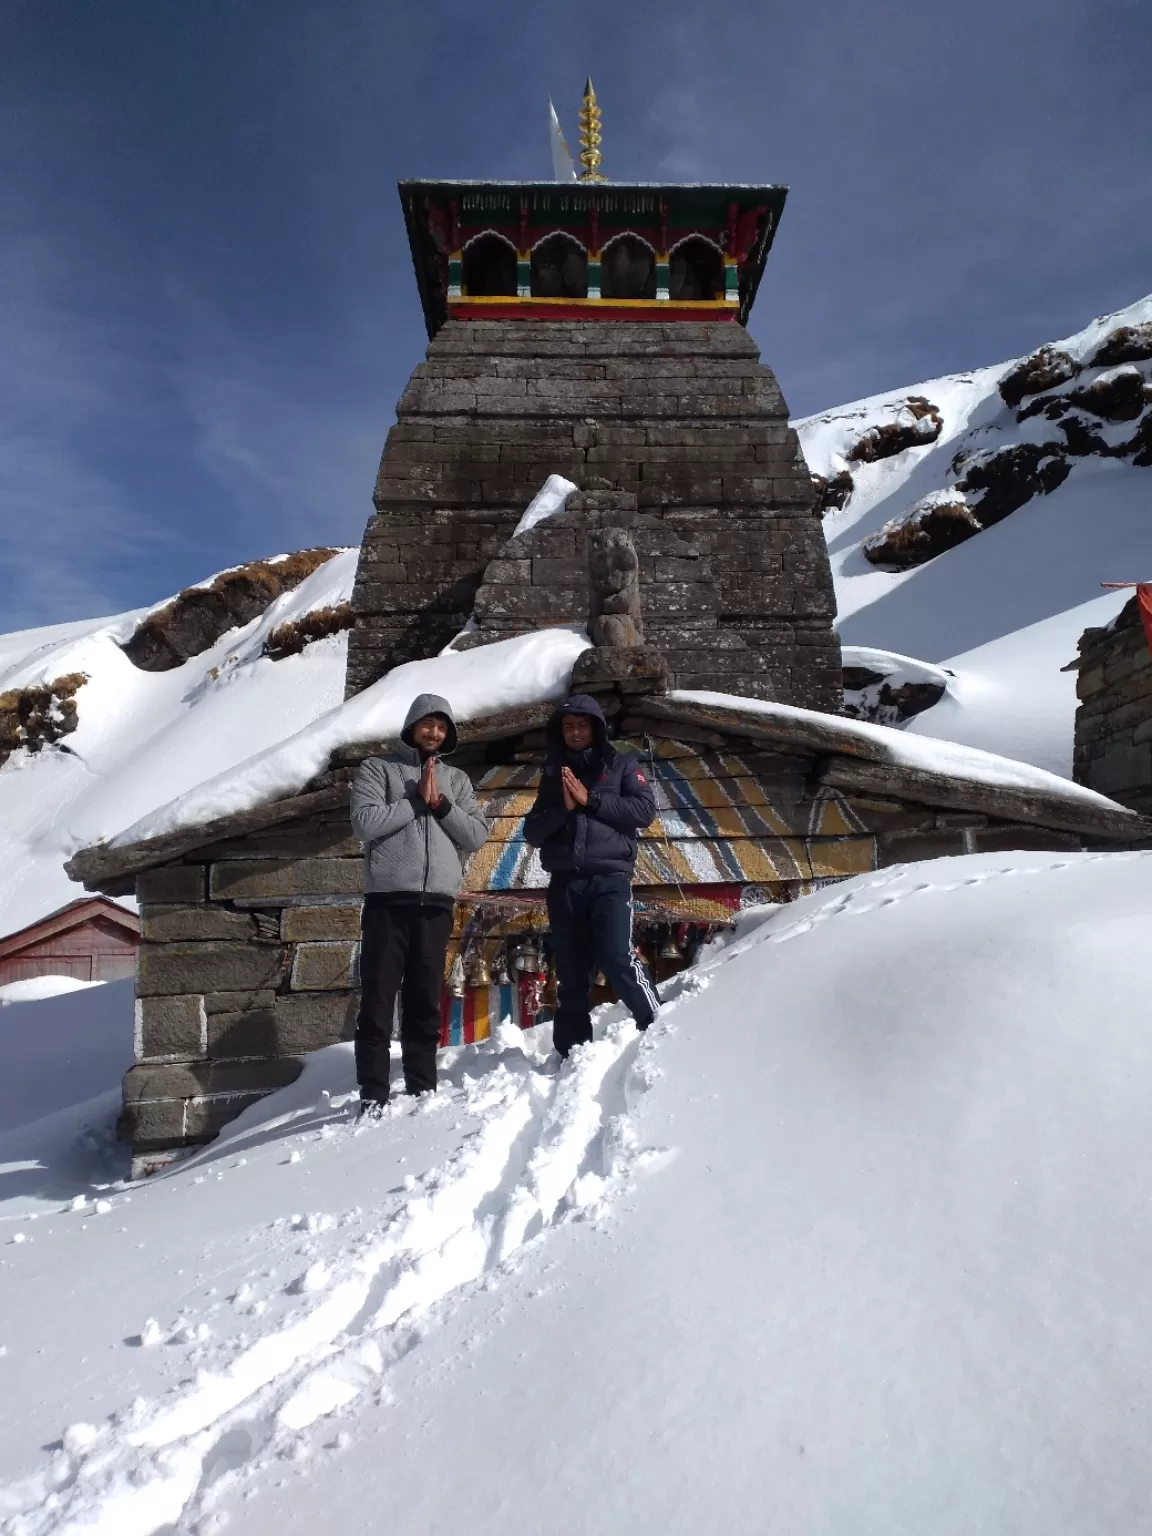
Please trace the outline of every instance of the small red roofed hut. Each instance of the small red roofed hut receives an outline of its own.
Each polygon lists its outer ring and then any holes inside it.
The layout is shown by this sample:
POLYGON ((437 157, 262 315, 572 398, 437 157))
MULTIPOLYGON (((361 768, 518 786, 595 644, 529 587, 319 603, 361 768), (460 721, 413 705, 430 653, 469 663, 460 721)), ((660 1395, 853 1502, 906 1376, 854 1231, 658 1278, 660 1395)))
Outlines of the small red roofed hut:
POLYGON ((0 939, 0 985, 47 975, 67 976, 82 981, 111 981, 133 976, 140 939, 139 917, 106 897, 97 895, 74 901, 21 930, 0 939))

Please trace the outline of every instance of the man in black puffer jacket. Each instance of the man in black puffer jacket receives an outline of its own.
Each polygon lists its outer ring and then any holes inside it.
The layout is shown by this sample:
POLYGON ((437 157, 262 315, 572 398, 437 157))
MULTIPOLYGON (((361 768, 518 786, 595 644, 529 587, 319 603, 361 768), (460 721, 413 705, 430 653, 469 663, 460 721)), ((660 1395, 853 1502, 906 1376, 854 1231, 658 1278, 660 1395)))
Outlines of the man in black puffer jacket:
POLYGON ((549 748, 536 801, 525 821, 524 839, 540 850, 541 864, 549 873, 548 910, 559 984, 559 1004, 554 1023, 554 1044, 564 1058, 574 1046, 591 1040, 590 993, 593 974, 599 966, 642 1031, 654 1020, 659 1002, 642 961, 633 953, 631 886, 636 856, 636 833, 655 818, 654 794, 634 755, 616 752, 608 740, 603 714, 593 697, 576 694, 565 701, 551 717, 547 729, 549 748))

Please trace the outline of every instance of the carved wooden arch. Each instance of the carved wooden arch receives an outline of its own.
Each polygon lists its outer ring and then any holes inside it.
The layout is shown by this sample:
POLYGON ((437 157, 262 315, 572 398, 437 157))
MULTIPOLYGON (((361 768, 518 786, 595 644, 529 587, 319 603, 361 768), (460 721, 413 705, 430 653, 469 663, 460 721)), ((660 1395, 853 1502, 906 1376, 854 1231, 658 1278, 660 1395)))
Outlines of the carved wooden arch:
POLYGON ((465 244, 462 251, 462 273, 464 293, 469 296, 515 296, 517 292, 516 272, 517 254, 515 245, 508 237, 497 230, 489 228, 474 235, 465 244), (487 262, 477 262, 478 247, 494 253, 487 262), (500 259, 496 259, 495 253, 498 247, 500 259))
POLYGON ((600 288, 602 298, 637 299, 655 299, 657 286, 656 260, 657 254, 650 241, 632 230, 623 230, 611 237, 602 247, 600 288), (625 264, 613 258, 613 252, 621 247, 625 241, 633 251, 641 247, 648 257, 647 266, 635 261, 625 264))
POLYGON ((673 300, 709 300, 723 294, 724 284, 724 251, 715 240, 700 232, 692 232, 679 238, 669 251, 669 297, 673 300), (702 263, 690 260, 690 253, 694 247, 705 247, 714 258, 707 270, 702 263))
POLYGON ((531 294, 535 297, 552 298, 586 298, 588 290, 588 271, 587 248, 574 236, 564 230, 555 230, 544 236, 532 246, 530 277, 531 294))

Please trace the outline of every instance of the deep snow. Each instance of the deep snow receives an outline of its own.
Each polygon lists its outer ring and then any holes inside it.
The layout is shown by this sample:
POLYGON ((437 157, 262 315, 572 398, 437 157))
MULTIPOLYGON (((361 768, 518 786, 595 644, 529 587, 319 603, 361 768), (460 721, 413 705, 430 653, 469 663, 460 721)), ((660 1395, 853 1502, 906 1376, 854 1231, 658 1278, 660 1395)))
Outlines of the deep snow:
POLYGON ((102 1189, 98 1137, 84 1180, 58 1162, 42 1122, 3 1138, 0 1191, 15 1177, 0 1256, 0 1507, 5 1535, 220 1531, 558 1532, 956 1533, 1132 1533, 1147 1521, 1152 1323, 1144 1296, 1152 1246, 1147 1100, 1152 1087, 1152 1039, 1144 1025, 1142 938, 1152 914, 1149 854, 984 855, 881 871, 748 918, 733 942, 706 952, 648 1038, 619 1023, 557 1075, 542 1030, 453 1053, 435 1100, 399 1103, 379 1126, 350 1123, 348 1047, 317 1053, 300 1083, 258 1106, 196 1160, 141 1187, 102 1189))

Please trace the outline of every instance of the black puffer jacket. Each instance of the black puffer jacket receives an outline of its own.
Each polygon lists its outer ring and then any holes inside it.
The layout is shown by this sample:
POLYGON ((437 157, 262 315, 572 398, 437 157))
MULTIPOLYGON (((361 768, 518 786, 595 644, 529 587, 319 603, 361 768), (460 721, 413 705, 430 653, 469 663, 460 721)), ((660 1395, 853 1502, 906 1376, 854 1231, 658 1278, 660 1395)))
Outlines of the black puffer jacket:
POLYGON ((656 808, 653 791, 634 754, 617 753, 608 740, 606 726, 600 707, 591 696, 576 694, 560 704, 547 726, 549 749, 536 801, 524 824, 525 841, 538 848, 545 871, 561 874, 634 873, 637 833, 654 819, 656 808), (578 754, 565 747, 561 726, 562 716, 577 713, 589 716, 593 723, 593 745, 578 754), (565 807, 560 771, 567 765, 589 790, 588 805, 569 812, 565 807))

